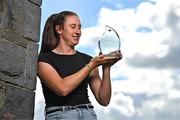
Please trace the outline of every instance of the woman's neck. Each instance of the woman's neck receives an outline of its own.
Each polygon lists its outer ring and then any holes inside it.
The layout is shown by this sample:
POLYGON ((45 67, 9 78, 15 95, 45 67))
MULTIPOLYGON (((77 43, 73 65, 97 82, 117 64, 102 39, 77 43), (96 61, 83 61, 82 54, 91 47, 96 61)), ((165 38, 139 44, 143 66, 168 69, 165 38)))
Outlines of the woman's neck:
POLYGON ((76 53, 76 50, 73 48, 68 47, 70 48, 66 47, 63 47, 59 46, 55 48, 56 49, 51 50, 57 54, 70 55, 72 55, 76 53))

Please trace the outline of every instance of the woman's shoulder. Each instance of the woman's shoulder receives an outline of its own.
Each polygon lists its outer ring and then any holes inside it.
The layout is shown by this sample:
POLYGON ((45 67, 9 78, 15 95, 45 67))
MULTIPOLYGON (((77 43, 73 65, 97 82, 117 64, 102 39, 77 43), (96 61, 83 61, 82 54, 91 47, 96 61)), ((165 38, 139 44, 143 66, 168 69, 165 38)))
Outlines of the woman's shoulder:
POLYGON ((46 52, 48 53, 39 53, 38 56, 38 62, 49 62, 51 56, 51 52, 46 52))
POLYGON ((50 54, 50 52, 44 53, 41 52, 38 54, 38 58, 44 57, 48 57, 50 54))

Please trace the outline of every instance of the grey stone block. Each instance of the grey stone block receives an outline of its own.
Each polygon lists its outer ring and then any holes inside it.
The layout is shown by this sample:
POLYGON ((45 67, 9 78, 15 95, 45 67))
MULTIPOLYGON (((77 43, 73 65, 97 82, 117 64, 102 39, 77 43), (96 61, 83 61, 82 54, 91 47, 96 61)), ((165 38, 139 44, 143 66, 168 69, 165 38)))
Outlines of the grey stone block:
POLYGON ((0 39, 2 39, 2 38, 14 43, 21 46, 25 48, 27 48, 28 41, 27 38, 26 40, 24 36, 15 32, 11 30, 3 29, 5 28, 0 27, 0 39))
POLYGON ((3 105, 0 106, 0 119, 5 119, 5 118, 9 120, 9 119, 22 120, 31 120, 33 119, 34 111, 34 101, 35 93, 27 89, 21 88, 20 87, 5 83, 0 81, 0 86, 5 86, 5 100, 3 104, 3 105))
POLYGON ((24 48, 8 41, 2 38, 0 38, 0 70, 0 79, 11 83, 20 85, 21 86, 23 85, 24 81, 18 81, 18 78, 20 78, 24 76, 25 64, 25 60, 26 52, 24 48))
POLYGON ((37 68, 38 49, 38 44, 35 43, 31 41, 29 41, 26 49, 13 43, 6 40, 7 39, 0 38, 0 79, 7 82, 30 89, 33 91, 35 90, 36 86, 37 68))
POLYGON ((41 15, 40 11, 41 11, 40 7, 26 0, 1 0, 0 5, 0 26, 5 28, 6 29, 12 30, 18 33, 22 34, 26 37, 34 41, 38 41, 39 40, 40 28, 40 15, 41 15))

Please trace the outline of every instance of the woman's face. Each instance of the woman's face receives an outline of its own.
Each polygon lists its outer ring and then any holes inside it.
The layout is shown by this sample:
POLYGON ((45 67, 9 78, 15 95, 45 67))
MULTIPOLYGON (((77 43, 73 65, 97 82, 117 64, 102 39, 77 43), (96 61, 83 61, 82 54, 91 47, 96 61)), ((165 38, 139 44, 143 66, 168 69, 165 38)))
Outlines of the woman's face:
POLYGON ((79 17, 75 15, 70 15, 72 16, 66 16, 63 28, 60 29, 60 38, 61 40, 59 41, 64 41, 66 43, 71 46, 74 46, 78 44, 79 42, 79 41, 81 34, 81 25, 79 17))

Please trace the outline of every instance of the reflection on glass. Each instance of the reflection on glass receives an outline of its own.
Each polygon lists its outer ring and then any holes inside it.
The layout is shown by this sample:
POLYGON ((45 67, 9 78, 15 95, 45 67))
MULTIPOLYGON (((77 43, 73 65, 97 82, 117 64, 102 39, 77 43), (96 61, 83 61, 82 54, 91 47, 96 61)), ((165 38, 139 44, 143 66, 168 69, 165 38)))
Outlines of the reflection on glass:
POLYGON ((118 57, 117 56, 113 54, 112 53, 112 52, 120 50, 121 42, 120 43, 120 38, 117 32, 111 27, 107 25, 105 26, 105 30, 104 32, 100 38, 98 42, 98 46, 100 51, 100 53, 105 54, 107 58, 108 57, 109 59, 113 59, 118 57))

